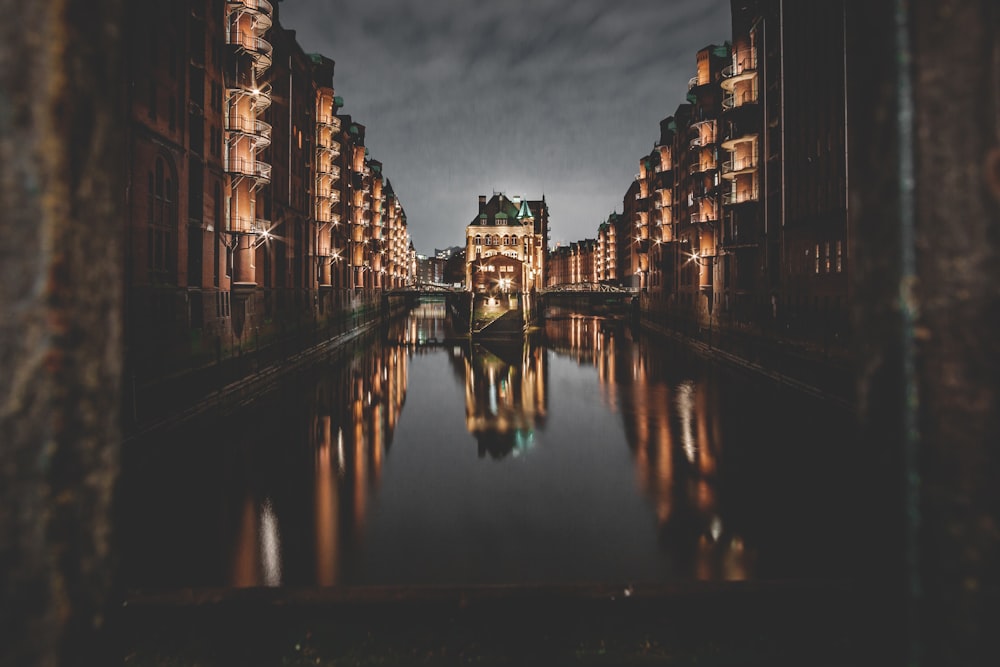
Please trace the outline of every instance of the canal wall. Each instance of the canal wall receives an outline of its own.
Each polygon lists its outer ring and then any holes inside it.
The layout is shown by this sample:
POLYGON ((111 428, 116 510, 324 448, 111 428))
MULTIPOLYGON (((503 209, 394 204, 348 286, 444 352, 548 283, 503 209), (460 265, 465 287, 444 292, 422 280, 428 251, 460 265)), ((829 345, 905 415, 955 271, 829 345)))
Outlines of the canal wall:
POLYGON ((161 359, 151 364, 133 363, 126 377, 123 420, 127 437, 192 417, 210 408, 247 403, 282 377, 299 369, 392 317, 407 310, 407 302, 403 296, 391 295, 379 290, 331 290, 312 292, 313 304, 297 303, 296 317, 262 317, 263 313, 274 312, 276 305, 267 303, 267 293, 261 290, 249 297, 242 327, 233 327, 227 337, 202 331, 188 337, 186 346, 175 338, 174 344, 162 351, 161 359))
POLYGON ((736 322, 707 310, 706 317, 690 317, 685 309, 674 308, 670 300, 643 293, 639 298, 636 316, 641 327, 658 334, 685 343, 702 356, 716 360, 729 366, 767 378, 779 384, 847 406, 855 403, 854 370, 847 340, 841 335, 828 335, 820 329, 805 335, 777 317, 752 326, 736 322))

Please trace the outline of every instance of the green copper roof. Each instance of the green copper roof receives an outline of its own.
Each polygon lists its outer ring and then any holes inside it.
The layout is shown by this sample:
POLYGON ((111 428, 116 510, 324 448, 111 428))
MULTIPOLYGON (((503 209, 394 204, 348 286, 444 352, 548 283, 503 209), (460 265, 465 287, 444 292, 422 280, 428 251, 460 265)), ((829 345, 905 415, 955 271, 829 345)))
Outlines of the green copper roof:
POLYGON ((495 219, 506 219, 508 218, 507 214, 506 214, 502 212, 498 212, 495 216, 495 219))
POLYGON ((698 100, 697 95, 693 93, 689 92, 686 96, 687 101, 693 104, 696 104, 698 100))
POLYGON ((721 58, 725 58, 730 55, 728 46, 726 44, 719 46, 715 46, 712 51, 713 55, 721 58))
POLYGON ((519 211, 517 216, 519 219, 528 218, 534 218, 534 217, 528 205, 527 200, 522 200, 520 211, 519 211))
POLYGON ((341 96, 335 96, 333 99, 333 104, 338 107, 343 107, 344 103, 343 97, 341 96))

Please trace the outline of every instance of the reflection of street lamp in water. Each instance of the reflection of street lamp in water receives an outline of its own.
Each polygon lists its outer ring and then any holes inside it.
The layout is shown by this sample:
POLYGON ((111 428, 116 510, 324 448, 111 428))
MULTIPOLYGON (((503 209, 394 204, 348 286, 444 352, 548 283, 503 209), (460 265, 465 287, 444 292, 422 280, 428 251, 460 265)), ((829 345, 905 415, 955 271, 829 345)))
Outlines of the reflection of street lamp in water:
POLYGON ((500 278, 498 282, 501 294, 505 299, 507 296, 507 291, 510 286, 511 282, 509 278, 500 278))

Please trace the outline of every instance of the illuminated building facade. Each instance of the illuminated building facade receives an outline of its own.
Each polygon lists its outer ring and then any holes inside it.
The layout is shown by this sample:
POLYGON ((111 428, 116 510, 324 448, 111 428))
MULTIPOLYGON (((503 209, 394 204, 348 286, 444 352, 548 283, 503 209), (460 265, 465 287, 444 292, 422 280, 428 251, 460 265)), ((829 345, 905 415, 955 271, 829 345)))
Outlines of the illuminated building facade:
POLYGON ((338 114, 343 101, 333 91, 334 61, 305 53, 279 20, 280 5, 263 0, 185 0, 163 4, 144 0, 127 3, 126 22, 127 189, 126 193, 126 360, 139 394, 143 386, 186 369, 195 370, 255 351, 261 341, 289 333, 305 321, 331 330, 351 312, 376 302, 374 290, 407 284, 414 266, 405 215, 378 163, 365 156, 363 131, 353 135, 338 114))
POLYGON ((648 289, 654 293, 671 293, 677 282, 675 270, 677 255, 674 245, 674 187, 675 177, 673 157, 674 153, 674 139, 676 135, 676 122, 672 116, 660 122, 660 137, 647 159, 653 164, 652 189, 652 199, 650 215, 650 237, 648 289))
POLYGON ((717 299, 716 291, 720 285, 717 247, 721 212, 720 169, 718 138, 718 126, 723 94, 720 84, 723 68, 729 63, 729 50, 727 46, 710 45, 697 52, 697 74, 689 81, 688 102, 675 112, 672 152, 676 159, 674 204, 672 210, 671 248, 675 253, 673 264, 677 270, 675 315, 699 322, 710 318, 717 299))
POLYGON ((488 201, 485 195, 479 195, 479 213, 466 228, 466 285, 476 292, 494 291, 497 287, 508 293, 529 292, 543 288, 547 251, 544 245, 547 241, 548 209, 545 200, 528 201, 518 196, 508 197, 502 193, 496 193, 488 201))
POLYGON ((619 257, 618 230, 621 226, 621 215, 612 212, 606 221, 601 224, 598 229, 597 254, 595 261, 598 278, 598 282, 610 284, 618 284, 619 280, 618 268, 621 264, 619 257))
POLYGON ((696 52, 696 73, 689 81, 686 101, 660 123, 659 137, 649 154, 639 159, 639 170, 624 196, 622 219, 600 224, 597 242, 597 271, 601 280, 639 288, 643 315, 651 323, 703 336, 717 329, 819 343, 827 350, 836 345, 846 353, 850 264, 847 207, 846 51, 844 2, 837 0, 814 10, 774 0, 732 2, 732 41, 722 46, 710 45, 696 52))
POLYGON ((548 274, 549 286, 565 285, 571 283, 570 261, 571 247, 559 245, 549 253, 549 272, 548 274))

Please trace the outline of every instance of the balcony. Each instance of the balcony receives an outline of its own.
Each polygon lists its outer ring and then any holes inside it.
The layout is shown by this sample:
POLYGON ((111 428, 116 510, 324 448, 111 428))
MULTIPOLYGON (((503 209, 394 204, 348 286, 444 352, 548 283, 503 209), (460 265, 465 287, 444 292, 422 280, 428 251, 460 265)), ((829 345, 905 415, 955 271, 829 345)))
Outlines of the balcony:
POLYGON ((253 56, 255 68, 258 73, 269 68, 272 62, 273 50, 273 46, 265 39, 240 30, 232 30, 227 35, 227 43, 236 45, 246 52, 253 56))
POLYGON ((317 136, 317 145, 319 149, 329 152, 335 157, 340 155, 341 149, 341 143, 323 134, 317 136))
POLYGON ((699 85, 699 76, 695 75, 689 79, 688 84, 688 90, 691 90, 699 85))
POLYGON ((234 158, 227 161, 226 169, 227 173, 238 176, 243 176, 253 178, 263 184, 269 183, 271 179, 271 165, 265 162, 249 158, 234 158))
POLYGON ((340 146, 339 142, 332 141, 334 142, 327 142, 326 144, 318 143, 317 148, 318 154, 321 156, 328 156, 332 159, 337 158, 340 154, 340 146))
POLYGON ((757 101, 757 95, 755 90, 748 90, 737 94, 733 92, 724 95, 722 101, 722 106, 724 110, 730 110, 750 104, 755 104, 757 101))
POLYGON ((270 2, 266 0, 226 0, 231 11, 245 11, 253 17, 254 23, 254 28, 260 35, 272 26, 273 8, 270 2))
POLYGON ((737 145, 741 143, 752 142, 756 140, 758 135, 756 132, 745 131, 735 126, 732 131, 728 134, 720 146, 723 150, 731 151, 735 150, 737 145))
POLYGON ((744 190, 740 190, 733 192, 725 193, 723 197, 723 205, 733 205, 748 202, 754 202, 758 201, 758 192, 756 188, 749 188, 744 190))
POLYGON ((269 221, 264 219, 236 216, 228 218, 228 227, 227 231, 244 234, 263 234, 270 229, 269 221))
MULTIPOLYGON (((703 135, 707 134, 710 136, 714 134, 716 120, 713 118, 696 121, 692 123, 689 128, 689 131, 696 131, 703 135), (703 128, 707 128, 708 132, 703 132, 703 128)), ((711 144, 711 141, 707 142, 711 144)))
POLYGON ((724 68, 721 73, 722 75, 721 87, 725 90, 732 91, 736 83, 750 79, 754 77, 756 73, 756 53, 751 49, 744 49, 733 54, 733 60, 732 64, 724 68))
POLYGON ((329 176, 334 180, 338 180, 340 177, 340 167, 332 164, 325 164, 321 160, 317 166, 317 174, 324 176, 329 176))
POLYGON ((317 125, 331 129, 335 132, 339 132, 341 128, 341 122, 339 117, 335 115, 322 114, 317 117, 317 125))
POLYGON ((722 164, 722 178, 732 179, 741 174, 751 173, 757 169, 757 156, 746 156, 724 161, 722 164))
POLYGON ((698 173, 715 169, 716 165, 713 160, 704 162, 696 161, 690 165, 688 170, 690 175, 694 175, 698 173))
POLYGON ((227 114, 225 130, 232 132, 237 132, 254 138, 255 148, 262 148, 270 145, 272 128, 270 124, 264 121, 254 118, 248 116, 227 114))
POLYGON ((244 96, 251 98, 251 105, 254 112, 259 113, 266 109, 270 106, 272 101, 271 94, 271 84, 266 84, 258 87, 227 87, 227 94, 230 100, 238 99, 244 96))
POLYGON ((689 217, 691 223, 704 223, 716 221, 718 217, 717 213, 713 210, 700 210, 698 211, 692 211, 689 217))
POLYGON ((340 191, 335 189, 319 187, 316 191, 316 195, 318 198, 331 203, 339 203, 340 199, 340 191))

